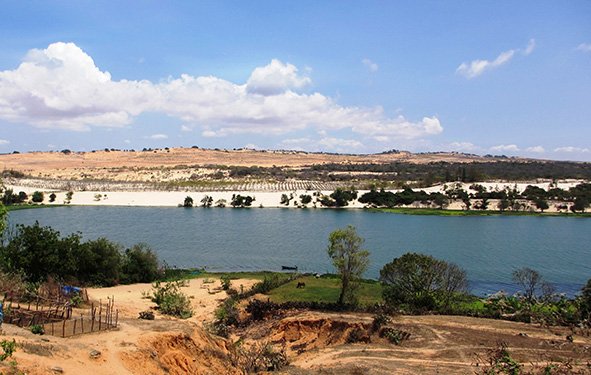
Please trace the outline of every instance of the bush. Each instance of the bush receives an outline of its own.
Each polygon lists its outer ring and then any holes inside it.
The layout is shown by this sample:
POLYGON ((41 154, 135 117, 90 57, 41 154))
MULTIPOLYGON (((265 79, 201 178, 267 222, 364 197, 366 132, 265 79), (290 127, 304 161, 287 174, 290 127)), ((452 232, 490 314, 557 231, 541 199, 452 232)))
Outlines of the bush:
POLYGON ((1 362, 12 356, 12 355, 16 350, 16 342, 13 338, 13 341, 5 340, 0 341, 0 348, 2 349, 3 353, 0 354, 0 362, 1 362))
POLYGON ((139 313, 139 319, 148 320, 154 320, 155 318, 155 316, 153 312, 149 310, 147 310, 139 313))
POLYGON ((33 334, 42 335, 45 333, 44 329, 42 325, 36 324, 37 325, 32 325, 30 328, 30 330, 33 334))
POLYGON ((126 250, 123 259, 123 264, 122 269, 124 283, 136 283, 140 282, 144 283, 151 282, 162 276, 162 272, 160 268, 157 256, 147 244, 143 243, 139 243, 126 250))
POLYGON ((230 289, 231 283, 230 279, 228 275, 222 275, 220 278, 221 283, 222 287, 223 290, 227 291, 230 289))
POLYGON ((465 271, 454 264, 439 260, 427 255, 412 253, 407 253, 385 265, 380 272, 380 280, 384 286, 383 295, 387 305, 393 307, 399 305, 406 305, 415 311, 429 311, 439 308, 448 308, 453 299, 463 295, 467 289, 467 280, 465 271))
POLYGON ((112 286, 119 283, 121 276, 121 265, 122 261, 121 250, 121 246, 104 238, 97 238, 99 239, 89 241, 80 245, 75 257, 77 264, 77 270, 76 275, 79 282, 86 284, 100 286, 112 286))
POLYGON ((56 197, 57 197, 55 193, 51 193, 49 197, 49 202, 55 202, 56 197))
POLYGON ((36 203, 40 203, 43 202, 44 198, 44 196, 43 192, 35 191, 32 196, 32 201, 36 203))
POLYGON ((160 282, 156 282, 153 286, 153 295, 151 299, 158 307, 161 313, 185 319, 191 317, 193 313, 189 298, 184 293, 180 291, 180 282, 170 282, 162 284, 160 282))

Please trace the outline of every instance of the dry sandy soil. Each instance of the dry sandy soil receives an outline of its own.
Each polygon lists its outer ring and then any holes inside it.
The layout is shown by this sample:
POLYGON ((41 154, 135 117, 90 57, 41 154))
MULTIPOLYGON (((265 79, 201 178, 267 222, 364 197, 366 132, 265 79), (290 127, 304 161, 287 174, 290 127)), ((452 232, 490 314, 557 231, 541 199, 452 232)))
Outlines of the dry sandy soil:
MULTIPOLYGON (((584 371, 591 371, 586 364, 591 358, 591 337, 575 333, 573 343, 565 338, 573 332, 563 327, 544 328, 537 325, 464 317, 440 316, 395 316, 390 326, 410 335, 399 345, 394 345, 374 333, 357 335, 359 343, 349 343, 352 330, 368 331, 373 316, 365 314, 344 314, 291 311, 282 316, 251 325, 236 332, 232 339, 242 338, 247 345, 254 342, 272 344, 278 350, 285 349, 290 365, 279 372, 285 374, 473 374, 482 367, 475 367, 479 360, 483 364, 488 351, 502 342, 506 343, 513 357, 522 363, 543 365, 550 361, 570 359, 584 371)), ((28 374, 180 374, 242 374, 232 355, 232 341, 210 335, 203 329, 202 321, 212 321, 215 308, 226 292, 217 292, 220 282, 204 283, 204 279, 194 279, 182 290, 190 296, 196 316, 186 321, 165 317, 156 313, 156 320, 150 321, 136 319, 139 312, 154 306, 144 295, 150 288, 149 283, 89 290, 89 297, 97 301, 112 297, 120 313, 120 326, 115 330, 63 338, 48 335, 37 336, 24 329, 5 324, 2 339, 15 339, 19 346, 14 356, 20 370, 28 374)), ((233 287, 250 287, 254 280, 234 280, 233 287)), ((1 372, 7 373, 10 369, 5 360, 4 368, 0 367, 1 372)))
POLYGON ((220 150, 182 148, 173 148, 150 151, 115 151, 75 152, 68 154, 60 152, 38 152, 0 155, 0 163, 5 170, 17 170, 30 176, 53 179, 57 178, 66 179, 105 179, 115 181, 167 181, 202 173, 199 167, 220 165, 227 166, 251 166, 270 167, 275 166, 296 168, 315 164, 334 163, 386 163, 397 161, 424 163, 435 161, 464 162, 481 161, 493 159, 454 153, 422 154, 413 154, 406 152, 388 154, 354 155, 313 153, 290 151, 220 150))

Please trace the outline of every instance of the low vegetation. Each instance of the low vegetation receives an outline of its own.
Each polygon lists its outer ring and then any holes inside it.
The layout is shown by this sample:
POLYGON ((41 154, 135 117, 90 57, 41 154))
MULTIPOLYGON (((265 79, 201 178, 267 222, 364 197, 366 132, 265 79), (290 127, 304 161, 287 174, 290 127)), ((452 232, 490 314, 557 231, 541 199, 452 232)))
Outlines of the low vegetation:
POLYGON ((183 319, 187 319, 193 315, 193 312, 190 301, 188 296, 179 289, 184 285, 182 281, 168 282, 161 283, 160 281, 156 281, 153 286, 153 290, 151 298, 152 302, 156 303, 157 307, 162 314, 173 316, 183 319))

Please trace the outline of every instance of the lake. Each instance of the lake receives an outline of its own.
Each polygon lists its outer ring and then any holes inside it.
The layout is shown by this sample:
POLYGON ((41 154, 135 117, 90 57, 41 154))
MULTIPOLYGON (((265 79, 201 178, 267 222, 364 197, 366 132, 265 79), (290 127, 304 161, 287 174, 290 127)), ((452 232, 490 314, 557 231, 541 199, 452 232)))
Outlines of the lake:
POLYGON ((529 267, 537 270, 560 291, 572 295, 591 277, 591 219, 570 217, 520 216, 475 216, 467 217, 406 215, 358 210, 306 209, 252 209, 120 207, 88 207, 73 206, 13 211, 9 215, 9 224, 32 224, 36 221, 45 226, 51 226, 64 234, 80 231, 86 239, 104 237, 128 246, 141 242, 149 244, 157 253, 160 259, 172 266, 185 267, 206 267, 210 270, 231 271, 280 270, 282 265, 298 266, 300 272, 334 272, 326 252, 328 234, 332 231, 350 224, 356 227, 359 235, 365 238, 365 248, 371 252, 371 262, 366 277, 377 278, 382 265, 409 251, 420 252, 460 265, 467 271, 473 293, 484 294, 500 290, 515 291, 511 281, 511 272, 516 268, 529 267))

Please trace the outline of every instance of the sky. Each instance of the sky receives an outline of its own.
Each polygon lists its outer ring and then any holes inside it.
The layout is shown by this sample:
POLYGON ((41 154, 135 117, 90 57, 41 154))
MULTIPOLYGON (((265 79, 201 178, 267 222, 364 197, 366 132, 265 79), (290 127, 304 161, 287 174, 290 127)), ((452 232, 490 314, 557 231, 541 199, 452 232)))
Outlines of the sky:
POLYGON ((70 149, 80 151, 108 148, 129 149, 176 147, 283 149, 351 153, 372 153, 395 149, 419 152, 452 151, 563 160, 591 161, 591 1, 582 1, 280 1, 33 1, 21 2, 0 0, 0 153, 70 149))

